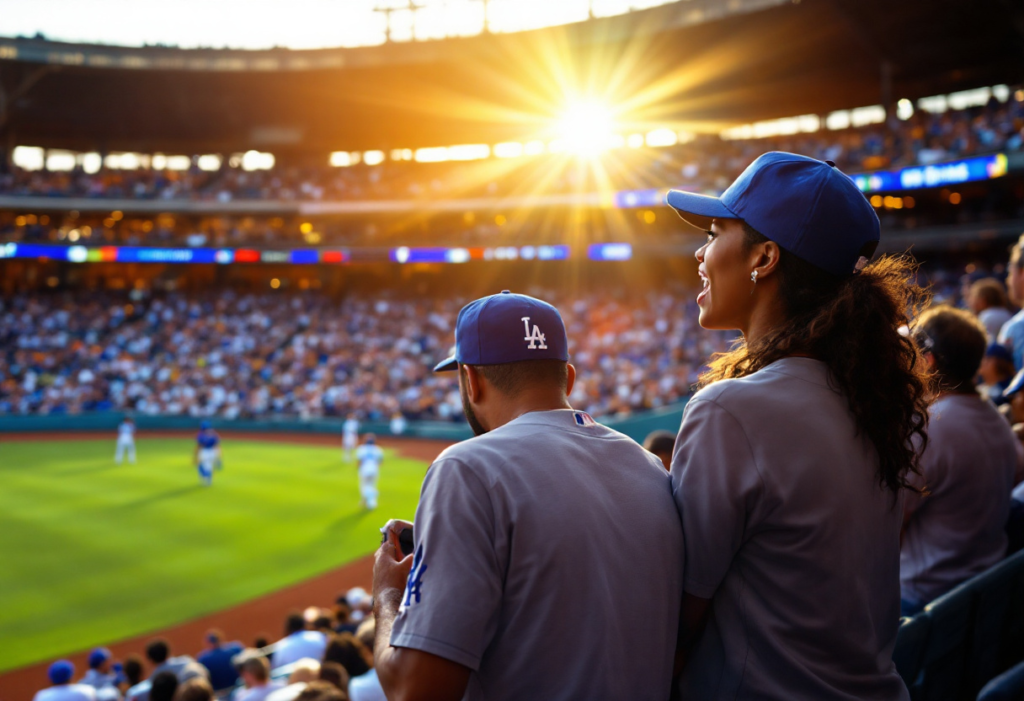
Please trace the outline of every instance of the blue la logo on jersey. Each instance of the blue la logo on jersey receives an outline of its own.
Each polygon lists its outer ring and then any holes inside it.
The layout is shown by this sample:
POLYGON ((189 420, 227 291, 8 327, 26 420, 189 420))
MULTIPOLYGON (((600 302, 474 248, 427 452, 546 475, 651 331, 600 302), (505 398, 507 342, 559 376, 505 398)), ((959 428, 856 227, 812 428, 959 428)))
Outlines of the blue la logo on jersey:
POLYGON ((403 610, 414 603, 420 603, 421 599, 422 578, 428 568, 423 556, 423 545, 421 543, 416 550, 411 570, 408 576, 406 588, 406 594, 401 606, 403 610))

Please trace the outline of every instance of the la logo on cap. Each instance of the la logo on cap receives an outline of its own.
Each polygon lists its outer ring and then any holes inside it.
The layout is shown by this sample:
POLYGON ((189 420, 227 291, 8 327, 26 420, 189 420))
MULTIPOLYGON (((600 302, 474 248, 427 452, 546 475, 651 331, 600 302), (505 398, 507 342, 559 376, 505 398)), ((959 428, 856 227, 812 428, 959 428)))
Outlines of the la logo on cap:
POLYGON ((529 341, 528 349, 547 349, 546 338, 537 325, 533 325, 532 333, 530 327, 530 317, 522 317, 526 334, 524 341, 529 341))

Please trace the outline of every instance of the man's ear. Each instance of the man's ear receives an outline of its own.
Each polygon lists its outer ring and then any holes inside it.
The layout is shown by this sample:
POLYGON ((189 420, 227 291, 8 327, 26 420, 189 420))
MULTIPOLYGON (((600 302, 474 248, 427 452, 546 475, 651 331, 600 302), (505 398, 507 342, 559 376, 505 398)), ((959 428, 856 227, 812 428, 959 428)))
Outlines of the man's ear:
POLYGON ((572 392, 574 387, 576 376, 576 372, 574 367, 571 363, 567 363, 567 374, 566 397, 568 397, 572 392))
POLYGON ((482 375, 476 367, 468 365, 459 366, 465 370, 465 377, 467 396, 472 403, 477 404, 481 401, 484 391, 484 379, 482 375))

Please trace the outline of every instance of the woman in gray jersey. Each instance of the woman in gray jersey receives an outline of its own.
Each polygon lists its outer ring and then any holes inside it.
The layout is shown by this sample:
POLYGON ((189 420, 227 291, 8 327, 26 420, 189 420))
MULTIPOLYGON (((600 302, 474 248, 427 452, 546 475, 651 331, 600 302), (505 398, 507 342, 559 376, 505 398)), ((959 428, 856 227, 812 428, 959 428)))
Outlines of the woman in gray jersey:
POLYGON ((741 330, 744 339, 730 352, 713 358, 686 410, 674 450, 671 479, 684 530, 683 674, 679 683, 684 699, 906 699, 908 694, 891 661, 900 612, 899 559, 902 494, 918 461, 912 445, 926 442, 925 387, 915 368, 916 348, 897 332, 922 297, 907 260, 886 257, 868 265, 880 237, 877 215, 851 180, 830 163, 786 153, 767 153, 756 160, 719 199, 672 191, 667 200, 685 220, 708 231, 708 240, 696 254, 704 287, 698 298, 703 328, 741 330))

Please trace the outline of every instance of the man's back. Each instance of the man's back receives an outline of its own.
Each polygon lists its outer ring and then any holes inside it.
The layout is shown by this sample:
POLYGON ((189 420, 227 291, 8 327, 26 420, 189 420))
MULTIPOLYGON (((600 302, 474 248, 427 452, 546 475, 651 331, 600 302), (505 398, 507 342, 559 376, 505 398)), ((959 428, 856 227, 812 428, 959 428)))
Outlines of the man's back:
POLYGON ((229 688, 238 681, 238 673, 231 659, 242 652, 245 648, 238 642, 230 642, 205 651, 198 656, 197 661, 208 670, 212 687, 216 690, 229 688))
POLYGON ((466 699, 662 699, 668 697, 682 586, 683 541, 668 478, 659 461, 626 437, 597 424, 580 411, 531 412, 494 431, 446 450, 429 469, 416 518, 416 555, 403 605, 392 632, 391 645, 428 651, 473 669, 466 699))
POLYGON ((1016 439, 1008 424, 990 403, 973 395, 949 395, 936 401, 930 409, 929 442, 922 457, 922 480, 930 495, 923 498, 908 496, 913 514, 908 522, 901 553, 901 584, 904 598, 924 604, 948 591, 961 582, 993 565, 1005 556, 1007 542, 1005 530, 1017 461, 1016 439))
POLYGON ((96 693, 94 688, 90 686, 82 684, 62 684, 44 689, 36 693, 33 701, 95 701, 96 697, 96 693))

